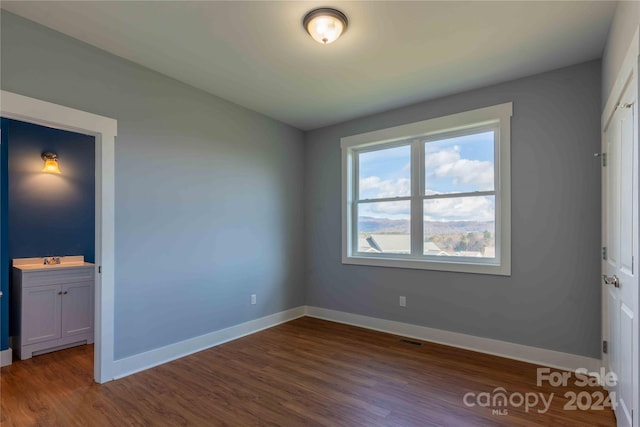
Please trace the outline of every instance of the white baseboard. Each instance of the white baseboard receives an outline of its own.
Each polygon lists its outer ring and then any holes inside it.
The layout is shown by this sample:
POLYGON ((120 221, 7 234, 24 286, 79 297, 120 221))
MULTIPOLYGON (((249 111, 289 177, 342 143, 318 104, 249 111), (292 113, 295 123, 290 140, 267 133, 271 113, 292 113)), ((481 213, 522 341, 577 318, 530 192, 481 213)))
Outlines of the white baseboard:
POLYGON ((0 352, 0 367, 2 367, 7 366, 12 364, 12 350, 13 349, 9 348, 7 350, 1 351, 0 352))
POLYGON ((171 361, 260 331, 297 318, 304 316, 305 312, 305 306, 298 307, 233 326, 156 349, 114 361, 113 379, 118 379, 171 361))
MULTIPOLYGON (((603 365, 599 359, 592 358, 486 338, 382 319, 311 306, 301 306, 295 308, 196 337, 163 347, 114 361, 113 379, 118 379, 177 359, 263 330, 300 317, 307 316, 351 325, 402 336, 479 352, 565 370, 574 371, 579 368, 584 368, 591 372, 597 371, 603 365)), ((11 350, 0 353, 0 362, 11 364, 11 350)))
POLYGON ((307 306, 305 314, 311 317, 342 323, 397 335, 474 351, 570 371, 574 371, 579 368, 584 368, 591 372, 596 372, 602 365, 601 360, 593 358, 502 341, 463 334, 426 327, 354 314, 311 306, 307 306))

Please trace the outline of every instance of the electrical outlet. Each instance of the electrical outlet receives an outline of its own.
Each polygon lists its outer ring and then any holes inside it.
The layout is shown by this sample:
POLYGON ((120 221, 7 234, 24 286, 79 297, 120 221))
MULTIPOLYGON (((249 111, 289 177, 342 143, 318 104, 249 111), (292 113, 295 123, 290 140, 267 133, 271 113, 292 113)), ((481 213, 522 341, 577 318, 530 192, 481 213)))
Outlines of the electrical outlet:
POLYGON ((257 295, 255 294, 251 294, 251 304, 254 305, 257 303, 257 295))
POLYGON ((399 299, 399 305, 402 307, 406 307, 406 296, 400 296, 399 299))

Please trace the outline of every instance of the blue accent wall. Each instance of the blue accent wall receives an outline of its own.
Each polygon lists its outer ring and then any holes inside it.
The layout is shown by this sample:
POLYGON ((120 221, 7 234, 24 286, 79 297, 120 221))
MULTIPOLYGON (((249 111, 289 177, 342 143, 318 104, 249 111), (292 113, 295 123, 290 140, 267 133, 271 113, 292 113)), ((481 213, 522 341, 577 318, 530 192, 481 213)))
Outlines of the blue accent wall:
POLYGON ((8 181, 9 259, 30 257, 84 255, 88 262, 94 262, 95 240, 95 156, 94 137, 40 126, 13 120, 7 120, 9 171, 8 181), (41 154, 48 151, 58 154, 61 174, 43 173, 41 154))
POLYGON ((2 118, 0 123, 1 129, 0 162, 0 290, 4 294, 0 301, 0 351, 6 350, 9 345, 8 341, 9 333, 9 314, 8 310, 9 306, 9 257, 8 250, 9 246, 8 231, 8 169, 8 135, 6 129, 7 119, 2 118))
MULTIPOLYGON (((83 255, 88 262, 94 262, 95 244, 95 144, 94 137, 2 118, 2 259, 2 290, 7 296, 11 260, 15 258, 54 256, 83 255), (53 152, 58 154, 61 174, 42 173, 44 163, 41 157, 42 152, 53 152)), ((7 308, 9 298, 2 298, 2 350, 8 347, 7 308)))

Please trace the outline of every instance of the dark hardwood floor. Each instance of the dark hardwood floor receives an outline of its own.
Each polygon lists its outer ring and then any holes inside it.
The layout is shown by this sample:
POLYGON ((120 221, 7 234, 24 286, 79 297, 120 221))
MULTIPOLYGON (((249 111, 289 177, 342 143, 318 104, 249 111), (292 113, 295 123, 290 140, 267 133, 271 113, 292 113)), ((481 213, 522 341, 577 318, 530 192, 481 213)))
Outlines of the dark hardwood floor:
MULTIPOLYGON (((563 410, 564 405, 571 401, 564 394, 586 392, 590 395, 602 390, 594 387, 578 388, 570 381, 567 387, 536 386, 536 365, 429 343, 418 346, 398 341, 400 337, 311 318, 305 317, 104 385, 94 384, 92 378, 93 346, 85 346, 39 356, 27 361, 19 361, 0 371, 0 423, 4 426, 212 426, 218 425, 342 426, 615 426, 614 414, 609 410, 563 410), (506 388, 507 394, 543 393, 546 400, 554 393, 549 410, 542 414, 543 403, 527 410, 512 405, 496 408, 508 411, 506 415, 492 414, 492 407, 466 406, 463 400, 466 393, 492 393, 498 387, 506 388)), ((466 402, 477 402, 470 394, 466 402)))

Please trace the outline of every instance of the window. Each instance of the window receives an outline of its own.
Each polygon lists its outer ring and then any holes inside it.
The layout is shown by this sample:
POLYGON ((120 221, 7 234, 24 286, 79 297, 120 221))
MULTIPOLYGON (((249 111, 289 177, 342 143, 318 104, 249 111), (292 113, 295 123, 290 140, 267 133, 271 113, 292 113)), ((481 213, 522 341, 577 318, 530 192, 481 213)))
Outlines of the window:
POLYGON ((348 137, 341 139, 343 170, 343 263, 352 264, 504 275, 510 275, 510 120, 513 104, 508 103, 348 137))

